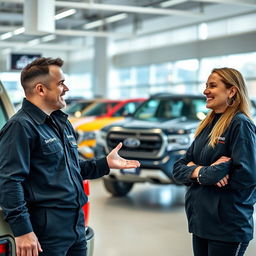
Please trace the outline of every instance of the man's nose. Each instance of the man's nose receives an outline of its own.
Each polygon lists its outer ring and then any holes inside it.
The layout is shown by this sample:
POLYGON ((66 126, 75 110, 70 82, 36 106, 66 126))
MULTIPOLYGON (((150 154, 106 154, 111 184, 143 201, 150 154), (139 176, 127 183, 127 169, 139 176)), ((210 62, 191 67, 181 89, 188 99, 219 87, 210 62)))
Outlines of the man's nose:
POLYGON ((69 89, 67 85, 65 85, 64 89, 65 93, 67 91, 69 91, 69 89))

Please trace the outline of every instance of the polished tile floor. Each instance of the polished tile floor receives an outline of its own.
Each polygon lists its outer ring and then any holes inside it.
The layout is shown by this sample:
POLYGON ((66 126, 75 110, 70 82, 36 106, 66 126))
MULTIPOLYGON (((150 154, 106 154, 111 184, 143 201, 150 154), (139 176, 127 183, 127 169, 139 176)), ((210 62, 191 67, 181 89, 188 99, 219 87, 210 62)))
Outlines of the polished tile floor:
MULTIPOLYGON (((91 181, 90 212, 90 226, 92 226, 95 232, 95 241, 94 256, 188 256, 192 256, 191 241, 191 237, 187 230, 187 224, 184 209, 184 187, 178 187, 170 185, 160 186, 162 185, 136 184, 128 196, 123 198, 117 198, 113 197, 105 191, 101 180, 91 181)), ((251 242, 246 254, 246 256, 256 256, 256 238, 251 242)))

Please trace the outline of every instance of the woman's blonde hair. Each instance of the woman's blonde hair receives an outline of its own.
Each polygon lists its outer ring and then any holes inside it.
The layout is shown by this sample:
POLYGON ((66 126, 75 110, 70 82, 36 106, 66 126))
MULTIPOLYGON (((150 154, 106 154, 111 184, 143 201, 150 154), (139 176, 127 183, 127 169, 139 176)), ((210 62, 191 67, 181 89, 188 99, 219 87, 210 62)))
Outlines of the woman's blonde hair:
MULTIPOLYGON (((236 113, 240 112, 244 113, 247 117, 251 118, 250 115, 250 103, 247 90, 246 85, 242 76, 240 72, 232 68, 223 67, 225 68, 217 68, 212 70, 211 74, 216 73, 221 77, 221 80, 225 85, 227 89, 236 86, 237 90, 236 94, 231 98, 232 104, 227 104, 227 108, 220 118, 214 126, 209 136, 210 140, 209 145, 213 147, 215 146, 217 142, 219 137, 224 133, 226 129, 229 125, 232 119, 236 113)), ((208 124, 214 119, 215 113, 214 111, 210 111, 204 120, 200 124, 195 133, 196 138, 208 124)))

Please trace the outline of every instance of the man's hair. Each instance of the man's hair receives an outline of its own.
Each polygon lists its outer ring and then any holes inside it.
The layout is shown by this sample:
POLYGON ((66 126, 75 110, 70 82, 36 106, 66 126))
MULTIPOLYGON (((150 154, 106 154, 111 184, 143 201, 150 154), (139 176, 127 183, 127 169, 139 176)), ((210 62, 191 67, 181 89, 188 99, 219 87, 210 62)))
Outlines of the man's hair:
POLYGON ((33 83, 37 78, 45 76, 49 74, 49 66, 52 65, 62 67, 63 63, 64 63, 62 59, 58 58, 55 58, 57 59, 41 57, 43 58, 38 58, 33 61, 26 66, 25 66, 21 72, 21 79, 20 77, 21 84, 25 92, 25 94, 31 94, 33 89, 33 83))

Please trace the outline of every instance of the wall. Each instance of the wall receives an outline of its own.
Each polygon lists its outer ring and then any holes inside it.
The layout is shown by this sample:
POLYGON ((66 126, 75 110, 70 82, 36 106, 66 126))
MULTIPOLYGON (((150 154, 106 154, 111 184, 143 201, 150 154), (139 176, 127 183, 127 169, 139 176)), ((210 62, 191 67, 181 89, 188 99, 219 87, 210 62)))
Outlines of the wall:
POLYGON ((205 41, 199 41, 180 44, 157 48, 115 55, 112 60, 114 67, 125 67, 142 65, 146 65, 154 63, 159 63, 175 61, 184 59, 188 59, 195 58, 200 59, 204 57, 218 56, 231 54, 252 52, 256 51, 256 32, 251 33, 229 36, 230 37, 210 39, 205 41))

